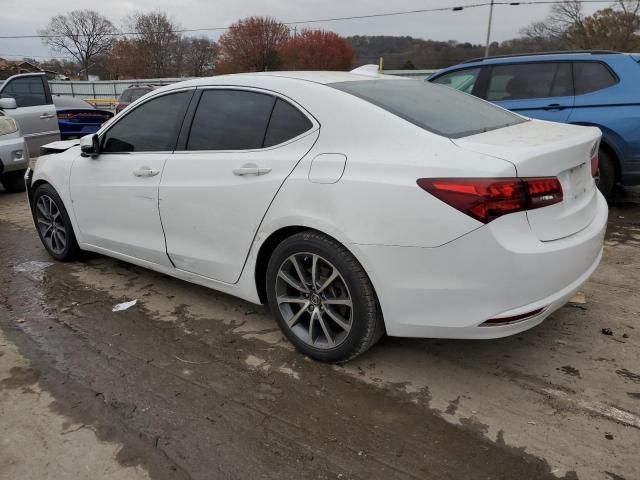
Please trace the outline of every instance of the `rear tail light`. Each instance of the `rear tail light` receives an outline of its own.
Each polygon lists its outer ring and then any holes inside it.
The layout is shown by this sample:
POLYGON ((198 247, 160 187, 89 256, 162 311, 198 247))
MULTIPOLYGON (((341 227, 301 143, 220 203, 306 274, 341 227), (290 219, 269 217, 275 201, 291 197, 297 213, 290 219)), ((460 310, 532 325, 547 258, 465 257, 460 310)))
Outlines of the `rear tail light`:
POLYGON ((424 178, 417 181, 418 186, 442 201, 477 220, 486 224, 499 217, 507 214, 539 208, 562 202, 563 198, 562 186, 556 177, 542 177, 540 178, 446 178, 434 179, 424 178))
POLYGON ((58 112, 57 115, 58 119, 67 120, 73 118, 74 114, 72 113, 66 113, 58 112))

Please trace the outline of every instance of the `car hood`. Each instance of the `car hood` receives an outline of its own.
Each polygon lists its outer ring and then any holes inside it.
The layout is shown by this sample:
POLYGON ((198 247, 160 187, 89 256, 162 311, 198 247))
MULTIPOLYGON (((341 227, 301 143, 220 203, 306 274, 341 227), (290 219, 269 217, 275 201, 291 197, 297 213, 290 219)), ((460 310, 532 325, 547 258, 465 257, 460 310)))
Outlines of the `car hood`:
POLYGON ((71 148, 80 144, 80 139, 71 139, 73 140, 56 141, 42 146, 40 150, 40 155, 43 155, 63 152, 71 148))

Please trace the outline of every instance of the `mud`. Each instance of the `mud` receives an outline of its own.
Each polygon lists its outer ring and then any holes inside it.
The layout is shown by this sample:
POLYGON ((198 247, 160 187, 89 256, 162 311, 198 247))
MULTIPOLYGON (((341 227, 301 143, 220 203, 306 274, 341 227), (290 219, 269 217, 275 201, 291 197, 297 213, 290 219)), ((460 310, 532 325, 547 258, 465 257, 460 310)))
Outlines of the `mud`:
MULTIPOLYGON (((23 198, 0 193, 0 330, 29 362, 29 366, 10 369, 10 375, 0 380, 0 388, 29 395, 29 389, 41 388, 54 398, 51 411, 68 419, 69 430, 91 430, 102 440, 120 445, 116 460, 124 468, 136 465, 153 478, 417 478, 450 479, 473 478, 640 478, 638 401, 632 393, 638 360, 636 280, 640 278, 634 234, 614 235, 619 230, 628 232, 629 219, 613 218, 603 273, 595 276, 586 291, 588 302, 584 310, 566 307, 538 329, 510 339, 486 342, 385 339, 363 358, 345 366, 328 366, 309 361, 289 347, 264 308, 100 256, 91 256, 79 263, 50 265, 34 276, 14 269, 25 262, 50 261, 33 232, 23 198), (138 304, 125 311, 112 312, 113 305, 138 298, 138 304), (616 334, 605 338, 598 331, 608 324, 616 334)), ((633 208, 625 208, 618 217, 638 216, 633 208)))

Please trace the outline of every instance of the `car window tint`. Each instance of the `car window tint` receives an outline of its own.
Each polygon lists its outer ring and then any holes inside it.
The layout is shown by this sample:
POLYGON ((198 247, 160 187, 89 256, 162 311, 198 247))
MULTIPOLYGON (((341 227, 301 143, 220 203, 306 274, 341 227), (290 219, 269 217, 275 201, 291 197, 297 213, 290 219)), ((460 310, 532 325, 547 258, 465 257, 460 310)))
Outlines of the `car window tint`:
POLYGON ((25 107, 43 105, 48 104, 42 79, 39 75, 34 77, 24 77, 11 80, 2 91, 2 97, 10 97, 15 99, 18 107, 25 107))
POLYGON ((472 93, 480 72, 480 68, 473 68, 475 69, 470 69, 453 72, 443 75, 433 80, 434 83, 445 85, 466 93, 472 93))
POLYGON ((574 71, 576 95, 579 95, 596 91, 609 87, 617 83, 617 79, 609 69, 603 64, 595 62, 574 62, 574 71))
POLYGON ((351 94, 377 106, 426 130, 446 137, 457 138, 521 123, 527 120, 519 116, 480 99, 443 86, 418 80, 407 80, 372 80, 335 83, 329 86, 351 94))
POLYGON ((130 103, 140 98, 145 95, 151 91, 151 89, 137 88, 132 91, 130 103))
POLYGON ((569 63, 563 62, 550 63, 517 64, 509 65, 496 65, 492 67, 487 94, 487 101, 497 101, 566 96, 572 95, 572 89, 571 68, 569 63))
POLYGON ((162 96, 143 103, 127 114, 110 128, 104 136, 102 151, 109 152, 172 151, 175 147, 179 130, 185 114, 192 92, 181 92, 162 96))
POLYGON ((123 91, 120 97, 119 101, 122 102, 130 103, 131 102, 132 94, 133 89, 127 89, 123 91))
POLYGON ((187 145, 187 150, 241 150, 262 148, 268 123, 274 104, 275 98, 270 95, 248 91, 234 90, 208 90, 203 92, 196 112, 193 121, 187 145))
POLYGON ((312 128, 313 125, 309 119, 296 108, 287 102, 278 98, 272 112, 263 146, 266 147, 274 146, 296 137, 312 128))

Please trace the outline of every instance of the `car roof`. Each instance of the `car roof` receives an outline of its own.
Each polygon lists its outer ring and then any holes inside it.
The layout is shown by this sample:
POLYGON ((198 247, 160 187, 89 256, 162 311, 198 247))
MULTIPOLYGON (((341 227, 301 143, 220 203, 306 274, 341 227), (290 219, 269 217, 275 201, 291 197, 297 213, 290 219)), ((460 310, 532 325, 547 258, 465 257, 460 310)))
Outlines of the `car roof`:
POLYGON ((433 74, 430 78, 433 78, 447 72, 464 68, 470 68, 479 67, 485 65, 491 65, 521 63, 551 62, 556 61, 579 60, 584 60, 605 61, 613 57, 626 56, 636 59, 637 54, 608 51, 568 51, 564 52, 552 52, 532 54, 521 54, 497 56, 468 60, 453 66, 444 68, 433 74))
POLYGON ((158 90, 162 91, 174 88, 179 85, 180 87, 203 86, 210 86, 230 84, 231 85, 236 84, 241 85, 244 81, 251 80, 252 82, 271 79, 275 77, 327 85, 335 83, 354 81, 383 80, 407 80, 400 77, 394 77, 377 74, 369 74, 333 71, 276 71, 272 72, 261 72, 245 73, 222 75, 194 79, 168 85, 158 90))

